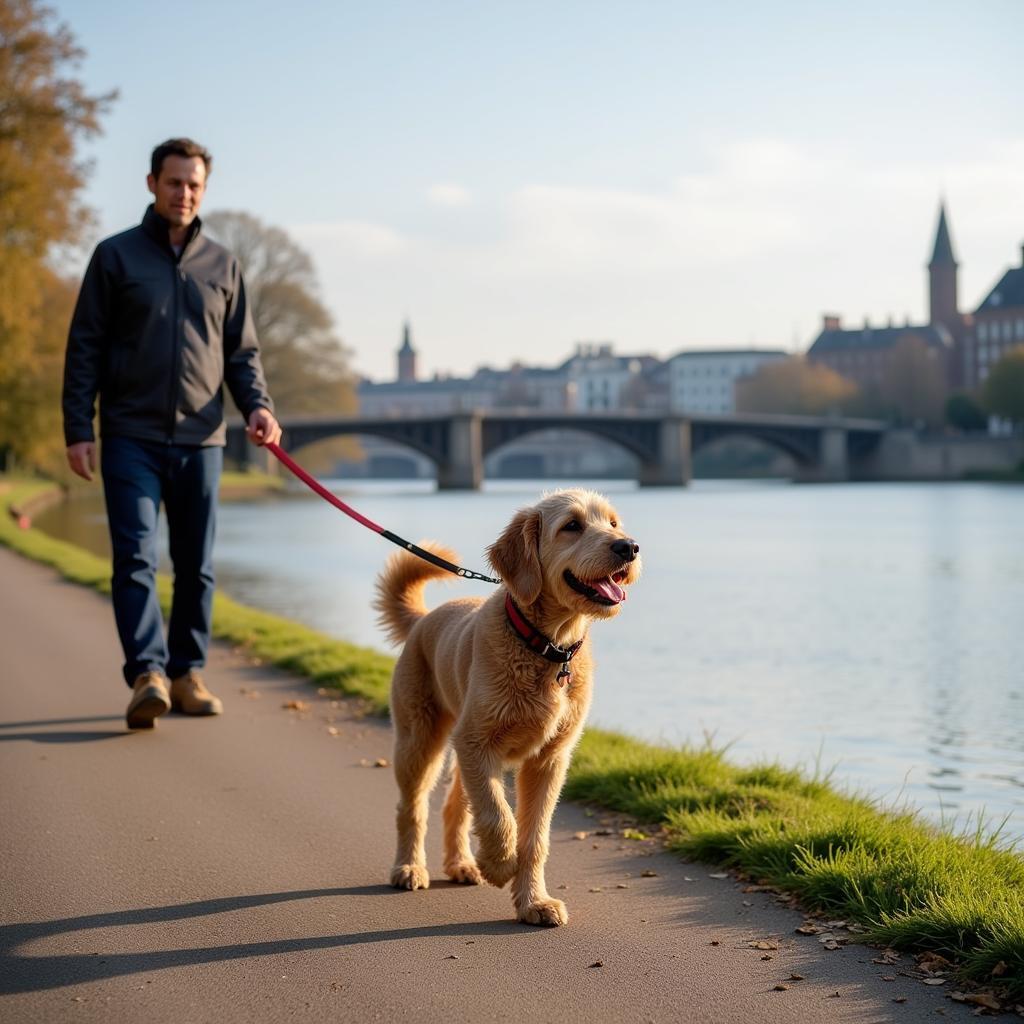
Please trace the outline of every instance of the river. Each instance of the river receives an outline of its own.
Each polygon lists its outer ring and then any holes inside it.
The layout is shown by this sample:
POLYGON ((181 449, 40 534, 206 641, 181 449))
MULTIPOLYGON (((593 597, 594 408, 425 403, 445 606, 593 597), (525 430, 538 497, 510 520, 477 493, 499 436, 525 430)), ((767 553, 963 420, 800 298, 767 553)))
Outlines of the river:
MULTIPOLYGON (((1024 837, 1024 488, 984 484, 876 484, 798 486, 777 482, 698 481, 686 489, 638 489, 631 483, 601 481, 642 550, 644 572, 617 619, 593 627, 597 679, 591 723, 661 742, 728 745, 731 758, 745 762, 762 759, 831 772, 835 783, 890 803, 907 803, 958 827, 1007 822, 1004 835, 1024 837)), ((218 584, 233 597, 364 645, 387 647, 370 606, 374 576, 393 547, 313 497, 287 497, 222 505, 217 546, 218 584)), ((335 483, 331 485, 366 515, 409 540, 438 539, 459 550, 465 566, 486 570, 483 553, 516 508, 533 501, 551 482, 493 482, 480 493, 440 492, 420 482, 335 483)), ((100 551, 106 548, 102 505, 95 496, 56 508, 40 519, 40 527, 100 551)), ((428 604, 459 594, 489 592, 489 585, 454 580, 427 589, 428 604)))

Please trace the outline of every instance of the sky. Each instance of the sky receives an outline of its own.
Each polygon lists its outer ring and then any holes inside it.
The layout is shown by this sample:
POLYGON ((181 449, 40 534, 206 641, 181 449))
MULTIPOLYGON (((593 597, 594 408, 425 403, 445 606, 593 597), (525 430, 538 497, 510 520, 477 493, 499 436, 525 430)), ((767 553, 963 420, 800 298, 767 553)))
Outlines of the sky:
POLYGON ((760 347, 804 351, 817 334, 823 312, 839 313, 846 325, 926 318, 926 271, 941 197, 945 199, 960 272, 961 308, 973 310, 1007 267, 1019 264, 1024 233, 1023 3, 1018 0, 859 0, 560 2, 268 2, 262 0, 141 4, 134 0, 56 0, 50 4, 87 54, 77 71, 92 92, 120 91, 98 137, 82 148, 93 164, 84 195, 97 214, 97 239, 138 222, 148 201, 144 180, 152 147, 169 136, 191 135, 214 152, 214 169, 202 211, 243 210, 285 230, 313 256, 323 298, 360 375, 392 380, 403 321, 409 320, 422 374, 470 374, 478 365, 556 364, 582 342, 611 342, 616 352, 666 357, 688 348, 760 347))

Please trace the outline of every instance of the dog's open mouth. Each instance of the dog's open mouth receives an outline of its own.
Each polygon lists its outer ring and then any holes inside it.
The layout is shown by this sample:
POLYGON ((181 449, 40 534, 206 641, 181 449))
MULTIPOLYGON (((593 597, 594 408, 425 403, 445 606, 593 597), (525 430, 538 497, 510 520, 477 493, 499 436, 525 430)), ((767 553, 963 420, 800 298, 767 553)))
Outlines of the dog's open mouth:
POLYGON ((627 578, 627 570, 623 569, 605 578, 587 582, 580 580, 567 569, 562 576, 572 589, 596 603, 608 606, 614 606, 626 600, 626 591, 620 584, 627 578))

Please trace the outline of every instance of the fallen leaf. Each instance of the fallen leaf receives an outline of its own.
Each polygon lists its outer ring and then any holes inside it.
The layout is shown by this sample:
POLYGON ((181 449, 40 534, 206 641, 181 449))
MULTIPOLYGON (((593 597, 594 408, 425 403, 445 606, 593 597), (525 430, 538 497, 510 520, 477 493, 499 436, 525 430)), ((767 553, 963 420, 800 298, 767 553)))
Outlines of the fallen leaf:
POLYGON ((578 831, 573 834, 573 839, 578 840, 584 840, 588 837, 589 833, 585 831, 578 831))
POLYGON ((907 997, 903 996, 899 996, 897 997, 893 997, 892 1002, 900 1004, 907 1002, 907 997))
POLYGON ((339 736, 339 730, 334 726, 328 726, 326 730, 329 735, 334 736, 339 736))
POLYGON ((726 873, 712 873, 708 875, 709 878, 716 879, 728 879, 730 876, 726 873))
POLYGON ((710 945, 716 947, 720 945, 720 941, 718 940, 710 940, 710 945))
POLYGON ((842 993, 838 990, 830 994, 828 998, 840 998, 842 993))
POLYGON ((797 927, 794 932, 805 935, 815 935, 819 933, 821 929, 809 922, 806 922, 802 925, 797 927))
POLYGON ((557 889, 562 890, 567 890, 568 888, 567 884, 564 884, 564 883, 557 886, 557 889))
POLYGON ((387 759, 383 758, 377 758, 374 762, 374 767, 388 767, 389 763, 387 759))
POLYGON ((795 973, 791 973, 788 980, 795 981, 800 981, 805 980, 805 976, 795 973))
POLYGON ((835 940, 831 939, 823 943, 823 948, 829 951, 833 951, 837 950, 841 948, 841 944, 835 940))
POLYGON ((761 962, 770 961, 774 958, 772 955, 766 953, 760 957, 761 962))
POLYGON ((588 891, 591 893, 595 893, 602 892, 602 887, 599 886, 589 887, 588 891))
POLYGON ((882 975, 882 980, 888 982, 892 982, 896 980, 896 975, 882 975))
POLYGON ((772 991, 787 991, 791 988, 789 985, 782 983, 778 983, 773 987, 772 991))
POLYGON ((300 712, 305 712, 310 710, 310 706, 307 702, 300 700, 290 700, 282 704, 282 708, 288 710, 294 710, 300 712))
POLYGON ((746 907, 752 907, 753 905, 752 901, 747 900, 743 900, 742 905, 746 907))
POLYGON ((933 977, 931 978, 924 979, 923 984, 930 986, 940 986, 946 984, 946 979, 944 978, 933 977))
POLYGON ((589 965, 589 968, 599 968, 603 967, 603 961, 597 960, 589 965))
POLYGON ((599 836, 609 836, 613 834, 612 830, 608 828, 600 828, 594 831, 594 835, 599 836))
POLYGON ((658 877, 658 873, 650 869, 647 869, 641 872, 641 877, 658 877))
POLYGON ((639 841, 648 839, 648 837, 644 832, 631 828, 627 828, 622 831, 622 837, 626 839, 639 841))
POLYGON ((995 977, 1001 977, 1008 971, 1008 966, 1005 961, 1000 960, 993 968, 990 973, 990 976, 995 977))
POLYGON ((455 954, 450 954, 445 957, 445 959, 460 959, 459 955, 455 954))
POLYGON ((616 888, 621 889, 628 889, 629 885, 626 883, 621 883, 621 882, 616 884, 616 888))
POLYGON ((748 947, 761 950, 778 950, 778 943, 772 940, 755 940, 748 942, 748 947))
POLYGON ((777 892, 775 887, 768 885, 753 884, 745 886, 742 890, 743 893, 747 893, 768 892, 773 893, 777 892))
POLYGON ((1003 1008, 999 1000, 990 994, 986 993, 973 993, 969 994, 964 994, 964 998, 960 1001, 995 1011, 999 1011, 1003 1008))

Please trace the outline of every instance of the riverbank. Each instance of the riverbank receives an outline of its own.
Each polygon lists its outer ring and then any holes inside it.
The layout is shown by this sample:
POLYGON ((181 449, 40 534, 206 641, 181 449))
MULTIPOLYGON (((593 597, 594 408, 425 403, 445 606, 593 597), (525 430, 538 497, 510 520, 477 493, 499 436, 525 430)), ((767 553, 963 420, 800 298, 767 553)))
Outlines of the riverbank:
MULTIPOLYGON (((811 779, 771 764, 746 769, 729 764, 719 751, 659 748, 607 733, 588 731, 574 760, 566 795, 629 814, 661 831, 669 845, 685 855, 738 870, 751 879, 797 895, 804 906, 859 926, 867 937, 910 952, 935 954, 957 962, 960 980, 997 989, 1002 999, 1024 999, 1024 860, 982 833, 956 837, 929 826, 912 814, 887 812, 872 802, 839 794, 823 779, 811 779)), ((249 654, 361 699, 369 710, 384 712, 391 659, 375 651, 335 641, 304 627, 217 596, 214 635, 245 648, 249 654)), ((65 577, 106 592, 109 570, 105 561, 31 529, 19 529, 7 511, 44 484, 14 484, 2 498, 5 514, 0 517, 0 542, 57 568, 65 577)), ((932 955, 932 981, 950 970, 932 955)), ((167 580, 161 580, 162 594, 167 598, 167 580)))

